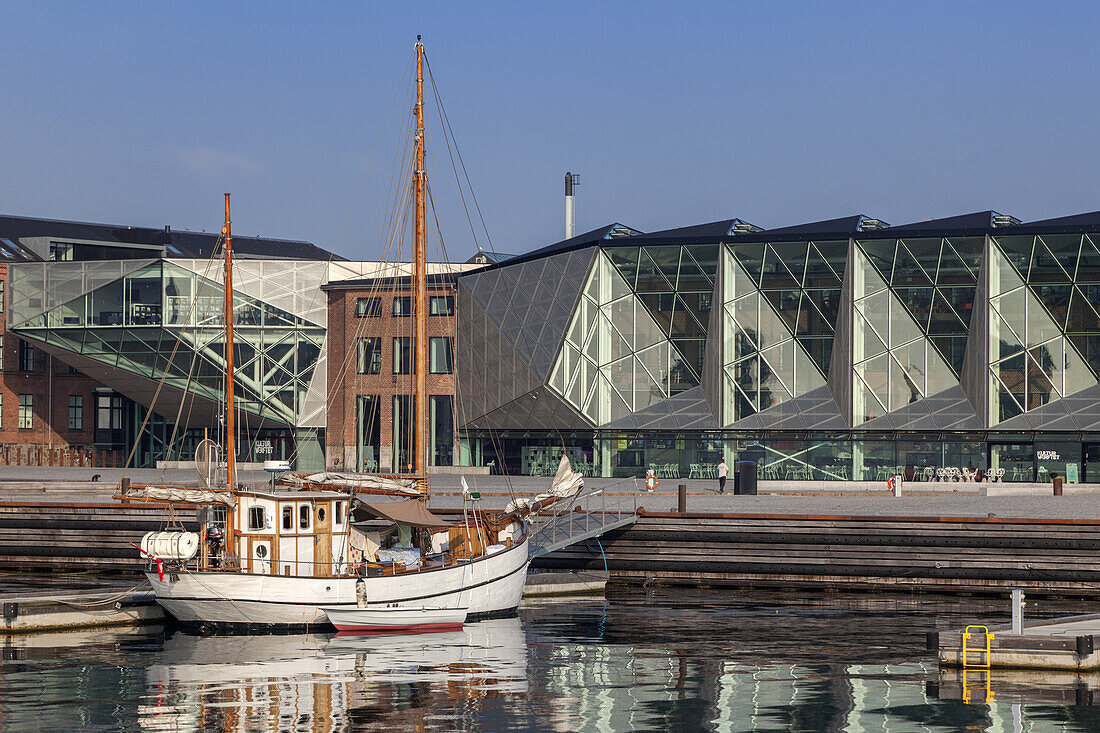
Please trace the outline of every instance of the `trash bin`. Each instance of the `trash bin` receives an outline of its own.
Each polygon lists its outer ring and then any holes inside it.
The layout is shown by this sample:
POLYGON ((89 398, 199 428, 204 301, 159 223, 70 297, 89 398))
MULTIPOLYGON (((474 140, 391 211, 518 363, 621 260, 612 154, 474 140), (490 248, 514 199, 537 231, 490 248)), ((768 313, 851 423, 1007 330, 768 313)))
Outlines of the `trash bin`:
POLYGON ((753 461, 739 461, 736 465, 736 472, 737 480, 735 486, 735 493, 743 495, 757 495, 757 463, 753 461))
POLYGON ((1053 490, 1053 496, 1063 496, 1063 477, 1056 474, 1052 474, 1053 490))

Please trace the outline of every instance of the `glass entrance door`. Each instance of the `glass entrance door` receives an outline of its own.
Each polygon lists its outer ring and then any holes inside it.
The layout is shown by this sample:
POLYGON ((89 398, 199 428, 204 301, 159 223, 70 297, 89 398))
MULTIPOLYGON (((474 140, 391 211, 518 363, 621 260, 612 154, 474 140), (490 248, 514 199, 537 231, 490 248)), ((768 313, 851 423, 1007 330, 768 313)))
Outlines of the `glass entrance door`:
POLYGON ((991 470, 1005 469, 1002 480, 1006 482, 1031 482, 1035 480, 1035 452, 1033 443, 990 443, 989 448, 989 465, 991 470))
POLYGON ((1084 467, 1083 475, 1081 480, 1084 482, 1100 482, 1100 443, 1087 443, 1082 446, 1084 467))

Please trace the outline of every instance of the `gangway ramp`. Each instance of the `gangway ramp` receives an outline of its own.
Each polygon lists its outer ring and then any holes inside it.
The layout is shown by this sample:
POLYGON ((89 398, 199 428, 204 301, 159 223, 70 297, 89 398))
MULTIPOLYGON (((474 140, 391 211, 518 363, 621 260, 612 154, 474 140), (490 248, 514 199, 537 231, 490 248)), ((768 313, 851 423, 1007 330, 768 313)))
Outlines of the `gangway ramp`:
POLYGON ((613 489, 617 484, 584 491, 572 500, 554 508, 554 512, 536 516, 531 528, 530 555, 533 559, 600 536, 617 529, 631 525, 637 520, 637 490, 633 479, 629 479, 631 488, 625 491, 613 489))

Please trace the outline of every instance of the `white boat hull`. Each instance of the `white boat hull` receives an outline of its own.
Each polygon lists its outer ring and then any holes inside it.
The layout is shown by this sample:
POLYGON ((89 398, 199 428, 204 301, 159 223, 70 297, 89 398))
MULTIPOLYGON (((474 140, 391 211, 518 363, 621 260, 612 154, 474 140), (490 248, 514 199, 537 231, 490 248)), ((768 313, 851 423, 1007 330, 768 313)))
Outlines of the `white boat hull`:
POLYGON ((357 608, 356 584, 359 579, 365 583, 367 607, 394 604, 411 607, 466 608, 472 618, 504 614, 520 605, 529 559, 526 539, 511 548, 469 563, 402 574, 359 578, 352 576, 300 577, 213 571, 193 572, 166 568, 163 581, 152 571, 147 573, 158 602, 172 616, 180 622, 268 626, 330 625, 321 606, 357 608))
POLYGON ((329 621, 340 632, 365 633, 397 633, 451 631, 460 629, 468 614, 467 608, 390 607, 364 608, 328 607, 321 607, 329 621))

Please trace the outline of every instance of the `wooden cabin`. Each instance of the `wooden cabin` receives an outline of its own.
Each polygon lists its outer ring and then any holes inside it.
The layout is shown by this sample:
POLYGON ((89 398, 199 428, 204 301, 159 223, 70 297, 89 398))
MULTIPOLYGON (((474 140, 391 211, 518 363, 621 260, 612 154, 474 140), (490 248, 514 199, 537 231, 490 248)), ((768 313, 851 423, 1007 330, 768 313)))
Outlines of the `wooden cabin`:
POLYGON ((236 553, 244 572, 293 576, 329 576, 346 574, 348 555, 349 496, 338 492, 316 491, 277 491, 239 491, 235 516, 229 526, 234 529, 236 553))

